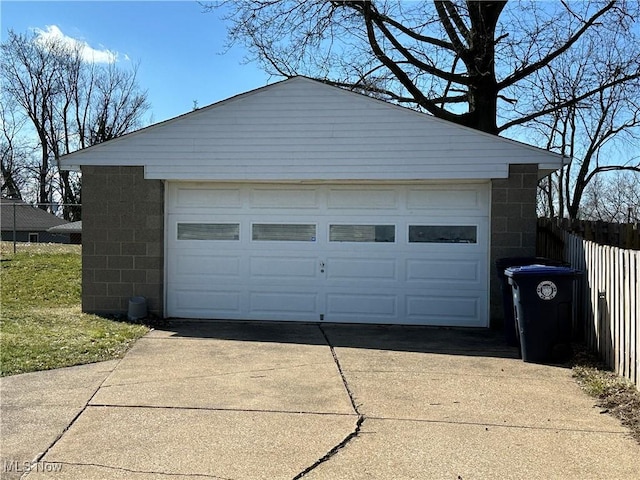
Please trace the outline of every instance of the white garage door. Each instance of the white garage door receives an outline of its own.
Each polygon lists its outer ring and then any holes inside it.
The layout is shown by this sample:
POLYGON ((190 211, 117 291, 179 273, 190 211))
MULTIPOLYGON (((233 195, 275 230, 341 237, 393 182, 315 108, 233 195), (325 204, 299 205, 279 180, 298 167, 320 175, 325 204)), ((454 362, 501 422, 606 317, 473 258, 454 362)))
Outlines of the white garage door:
POLYGON ((488 261, 489 183, 410 185, 286 185, 187 183, 169 182, 167 203, 167 251, 166 312, 171 317, 379 323, 463 326, 488 326, 488 261))

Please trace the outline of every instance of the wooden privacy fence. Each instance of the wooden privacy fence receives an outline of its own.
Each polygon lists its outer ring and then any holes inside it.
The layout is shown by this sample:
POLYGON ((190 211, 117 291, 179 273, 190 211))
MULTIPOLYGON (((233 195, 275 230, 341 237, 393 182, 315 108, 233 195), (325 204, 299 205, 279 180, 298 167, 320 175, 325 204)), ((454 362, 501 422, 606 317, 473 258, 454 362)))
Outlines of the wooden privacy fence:
POLYGON ((567 218, 559 219, 555 218, 551 219, 547 218, 545 219, 540 219, 540 224, 553 224, 586 240, 592 241, 598 244, 615 246, 627 249, 640 250, 640 224, 636 223, 611 223, 600 221, 572 220, 567 218))
POLYGON ((589 347, 598 352, 603 360, 618 374, 630 380, 640 389, 640 250, 625 249, 598 244, 557 228, 551 228, 548 223, 541 221, 539 232, 538 254, 564 260, 583 273, 582 278, 577 282, 574 296, 575 326, 584 333, 584 340, 589 347))

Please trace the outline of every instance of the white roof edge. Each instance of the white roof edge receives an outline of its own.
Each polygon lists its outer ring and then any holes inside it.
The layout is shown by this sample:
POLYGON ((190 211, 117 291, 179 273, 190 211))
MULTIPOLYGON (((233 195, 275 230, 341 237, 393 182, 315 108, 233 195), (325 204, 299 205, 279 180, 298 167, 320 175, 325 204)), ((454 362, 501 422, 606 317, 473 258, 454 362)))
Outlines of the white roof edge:
POLYGON ((464 175, 453 175, 449 173, 444 173, 420 177, 407 175, 377 175, 357 176, 351 175, 313 176, 307 175, 292 177, 287 177, 276 174, 256 175, 249 173, 242 175, 210 174, 194 174, 186 173, 169 175, 165 172, 145 169, 144 178, 152 180, 177 181, 223 182, 249 182, 304 183, 312 182, 325 183, 355 182, 414 183, 437 181, 488 181, 494 179, 505 179, 509 177, 509 170, 506 166, 480 175, 476 173, 464 175))
POLYGON ((562 168, 570 162, 570 158, 565 156, 561 156, 561 165, 545 163, 538 165, 538 172, 539 180, 557 171, 562 168))

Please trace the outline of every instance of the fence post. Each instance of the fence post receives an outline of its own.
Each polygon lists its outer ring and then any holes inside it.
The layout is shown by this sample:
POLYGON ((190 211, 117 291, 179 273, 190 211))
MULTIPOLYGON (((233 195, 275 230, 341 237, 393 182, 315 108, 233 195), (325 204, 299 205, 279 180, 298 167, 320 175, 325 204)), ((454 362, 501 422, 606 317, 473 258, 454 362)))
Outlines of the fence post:
POLYGON ((13 201, 13 250, 14 256, 16 253, 17 238, 16 229, 16 209, 17 203, 13 201))

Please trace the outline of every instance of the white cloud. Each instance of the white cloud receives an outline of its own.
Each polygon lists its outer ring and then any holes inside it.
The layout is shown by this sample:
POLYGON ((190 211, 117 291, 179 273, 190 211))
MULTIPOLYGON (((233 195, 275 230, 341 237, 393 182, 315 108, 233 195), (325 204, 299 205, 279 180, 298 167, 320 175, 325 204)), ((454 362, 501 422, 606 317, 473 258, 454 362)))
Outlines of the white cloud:
MULTIPOLYGON (((97 49, 92 47, 85 41, 73 38, 64 34, 57 25, 47 25, 44 30, 37 28, 33 29, 36 34, 35 42, 44 45, 51 41, 59 42, 66 47, 70 49, 78 48, 80 52, 83 61, 90 63, 115 63, 119 58, 119 53, 106 49, 97 49)), ((125 55, 125 60, 129 57, 125 55)))

